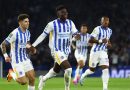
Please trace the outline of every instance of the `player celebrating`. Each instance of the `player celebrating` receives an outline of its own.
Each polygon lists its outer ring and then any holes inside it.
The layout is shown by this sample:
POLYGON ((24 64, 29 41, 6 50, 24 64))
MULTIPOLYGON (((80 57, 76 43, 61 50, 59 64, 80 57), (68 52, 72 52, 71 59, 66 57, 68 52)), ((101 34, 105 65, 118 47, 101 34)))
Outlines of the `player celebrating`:
POLYGON ((76 40, 73 36, 72 43, 72 47, 76 49, 75 51, 75 55, 77 62, 78 63, 77 68, 75 72, 75 76, 73 82, 75 85, 77 84, 79 80, 82 73, 82 69, 84 66, 87 59, 87 51, 89 50, 87 50, 89 38, 90 38, 90 34, 87 33, 88 29, 87 30, 87 25, 86 24, 82 24, 80 30, 80 38, 81 36, 80 40, 76 40), (76 46, 74 46, 73 42, 76 41, 76 46))
POLYGON ((94 73, 95 69, 97 65, 98 62, 99 64, 99 65, 102 69, 102 78, 103 86, 103 90, 108 90, 108 86, 109 74, 109 69, 108 71, 109 65, 109 61, 107 52, 107 48, 110 47, 111 47, 111 45, 110 40, 109 40, 112 34, 112 31, 109 27, 108 29, 109 22, 109 18, 106 16, 105 16, 101 18, 101 26, 97 26, 93 31, 91 34, 91 37, 89 41, 91 43, 93 43, 93 46, 90 53, 89 65, 89 69, 86 70, 85 73, 83 73, 80 79, 80 84, 83 85, 83 80, 85 77, 86 76, 87 76, 94 73))
POLYGON ((12 78, 16 81, 22 85, 25 85, 28 81, 29 80, 28 90, 35 90, 34 81, 35 83, 35 75, 33 67, 29 57, 28 56, 27 52, 26 51, 26 44, 29 43, 30 39, 30 33, 28 29, 29 25, 29 16, 26 14, 20 14, 18 17, 18 19, 19 27, 13 30, 7 38, 2 42, 1 46, 2 52, 4 56, 6 62, 10 62, 12 66, 13 70, 10 69, 8 74, 7 76, 7 80, 10 81, 11 81, 12 78), (11 49, 10 53, 12 54, 8 55, 6 52, 6 45, 10 45, 11 49))
POLYGON ((50 34, 49 41, 49 46, 51 50, 51 53, 54 59, 55 59, 55 63, 53 68, 51 69, 50 70, 45 76, 40 76, 39 87, 38 85, 39 90, 42 90, 44 84, 46 80, 47 80, 52 77, 56 76, 56 74, 60 72, 61 68, 62 69, 65 71, 64 74, 65 86, 65 90, 70 90, 70 84, 72 69, 67 59, 68 59, 68 56, 70 52, 70 41, 72 37, 72 35, 77 35, 74 37, 79 38, 80 36, 80 35, 75 33, 77 33, 77 30, 74 24, 71 20, 67 19, 68 15, 68 13, 66 7, 62 5, 61 5, 57 7, 56 10, 58 18, 48 23, 43 32, 38 38, 38 39, 31 45, 35 47, 40 43, 41 43, 48 34, 50 34))

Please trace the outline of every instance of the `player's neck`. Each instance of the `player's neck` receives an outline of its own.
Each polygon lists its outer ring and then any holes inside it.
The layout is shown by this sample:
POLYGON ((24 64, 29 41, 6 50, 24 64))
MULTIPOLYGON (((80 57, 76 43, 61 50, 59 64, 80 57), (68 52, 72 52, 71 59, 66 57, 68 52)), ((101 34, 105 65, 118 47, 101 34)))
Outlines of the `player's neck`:
POLYGON ((21 30, 23 33, 26 32, 26 29, 20 26, 19 26, 21 30))
POLYGON ((106 27, 102 25, 101 26, 102 28, 106 30, 107 30, 108 27, 106 27))
POLYGON ((88 32, 81 32, 82 35, 84 35, 88 32))
POLYGON ((59 18, 57 19, 62 23, 63 23, 67 20, 65 19, 63 19, 59 18))

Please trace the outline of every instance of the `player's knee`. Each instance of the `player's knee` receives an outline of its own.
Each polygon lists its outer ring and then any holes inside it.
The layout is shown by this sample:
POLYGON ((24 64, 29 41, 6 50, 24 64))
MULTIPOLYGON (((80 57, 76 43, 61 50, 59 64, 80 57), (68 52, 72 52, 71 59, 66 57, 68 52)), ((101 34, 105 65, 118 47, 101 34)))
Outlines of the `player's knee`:
POLYGON ((55 68, 52 70, 56 73, 59 73, 60 72, 60 68, 55 68))
POLYGON ((18 78, 17 81, 19 83, 22 85, 26 85, 28 81, 27 80, 24 76, 23 78, 18 78))
POLYGON ((84 63, 83 61, 80 61, 78 62, 79 68, 83 68, 85 64, 84 63))
POLYGON ((27 81, 21 81, 20 84, 22 85, 26 85, 27 83, 27 81))
POLYGON ((102 69, 106 69, 110 67, 106 65, 102 65, 101 67, 102 69))
POLYGON ((91 70, 89 71, 95 72, 95 68, 91 68, 92 67, 88 68, 91 70))
POLYGON ((69 69, 65 69, 65 73, 67 76, 71 76, 72 70, 72 68, 67 68, 69 69))

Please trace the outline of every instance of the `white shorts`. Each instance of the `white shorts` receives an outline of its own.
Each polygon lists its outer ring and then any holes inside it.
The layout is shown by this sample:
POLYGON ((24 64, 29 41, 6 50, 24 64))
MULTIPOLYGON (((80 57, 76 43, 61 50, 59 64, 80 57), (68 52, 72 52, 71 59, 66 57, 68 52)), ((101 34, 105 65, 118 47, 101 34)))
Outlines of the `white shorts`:
POLYGON ((86 51, 86 55, 79 54, 77 49, 76 51, 75 49, 75 57, 78 63, 80 60, 83 60, 84 62, 85 63, 87 59, 87 53, 86 51))
POLYGON ((89 63, 89 67, 91 67, 95 68, 99 62, 99 66, 104 65, 105 65, 109 66, 109 62, 108 55, 106 51, 98 51, 94 52, 91 52, 90 55, 89 63))
POLYGON ((53 57, 55 61, 56 62, 60 65, 63 61, 68 60, 68 55, 61 51, 54 51, 54 53, 53 57))
POLYGON ((11 63, 13 69, 16 73, 18 78, 25 76, 25 73, 29 71, 34 69, 32 63, 28 58, 26 61, 21 62, 17 64, 15 63, 11 63))

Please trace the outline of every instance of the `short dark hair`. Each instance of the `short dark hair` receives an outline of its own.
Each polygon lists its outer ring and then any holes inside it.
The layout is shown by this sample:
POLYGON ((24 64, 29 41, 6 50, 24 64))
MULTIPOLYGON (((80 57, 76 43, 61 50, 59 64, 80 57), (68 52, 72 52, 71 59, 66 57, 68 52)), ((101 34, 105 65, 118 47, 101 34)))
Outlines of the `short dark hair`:
POLYGON ((29 18, 29 15, 27 14, 22 14, 18 15, 18 19, 17 17, 18 22, 27 18, 29 18))
POLYGON ((60 5, 56 7, 56 12, 63 9, 67 9, 64 5, 60 5))
POLYGON ((84 23, 80 25, 82 26, 80 27, 85 26, 87 27, 87 24, 84 23))

